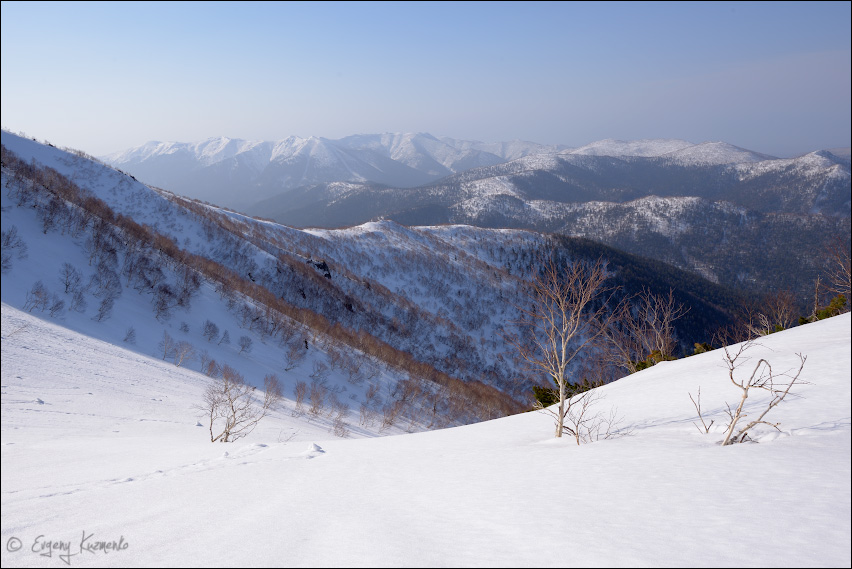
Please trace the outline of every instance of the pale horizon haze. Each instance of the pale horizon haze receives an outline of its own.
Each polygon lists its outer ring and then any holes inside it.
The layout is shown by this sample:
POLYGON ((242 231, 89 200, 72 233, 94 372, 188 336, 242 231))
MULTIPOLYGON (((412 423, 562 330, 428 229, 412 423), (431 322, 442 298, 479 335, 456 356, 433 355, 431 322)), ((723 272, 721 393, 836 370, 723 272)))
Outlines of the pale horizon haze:
POLYGON ((850 146, 852 63, 849 2, 79 2, 3 2, 2 7, 2 127, 97 156, 124 150, 152 140, 191 142, 222 136, 252 140, 277 140, 289 136, 339 138, 357 133, 416 132, 487 142, 515 140, 580 146, 602 139, 678 138, 692 142, 721 141, 782 158, 820 149, 850 146))

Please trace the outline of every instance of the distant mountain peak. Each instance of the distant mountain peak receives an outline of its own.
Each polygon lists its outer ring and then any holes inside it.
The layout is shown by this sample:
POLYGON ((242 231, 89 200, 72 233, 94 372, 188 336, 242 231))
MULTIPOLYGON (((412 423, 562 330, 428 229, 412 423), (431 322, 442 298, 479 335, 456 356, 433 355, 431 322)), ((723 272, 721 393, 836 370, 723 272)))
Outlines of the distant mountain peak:
POLYGON ((658 156, 693 146, 692 142, 676 139, 646 139, 627 141, 612 139, 598 141, 573 150, 567 154, 622 157, 622 156, 653 157, 658 156))
POLYGON ((715 165, 752 163, 776 159, 776 157, 751 151, 722 141, 714 141, 697 144, 662 155, 662 157, 682 164, 699 165, 715 165))

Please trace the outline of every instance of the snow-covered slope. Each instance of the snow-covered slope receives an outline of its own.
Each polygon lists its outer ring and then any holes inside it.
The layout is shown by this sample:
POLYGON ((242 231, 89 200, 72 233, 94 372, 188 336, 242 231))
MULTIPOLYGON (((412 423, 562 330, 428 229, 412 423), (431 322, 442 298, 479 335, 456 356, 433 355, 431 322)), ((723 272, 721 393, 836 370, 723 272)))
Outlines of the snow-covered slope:
MULTIPOLYGON (((442 431, 362 440, 336 440, 279 412, 245 439, 229 445, 207 443, 194 408, 202 393, 203 376, 80 335, 2 304, 2 566, 8 567, 111 566, 677 566, 850 566, 851 504, 850 314, 767 336, 752 350, 744 374, 762 357, 781 373, 797 366, 796 352, 808 356, 801 377, 806 383, 765 417, 780 428, 758 427, 752 444, 719 447, 726 403, 738 401, 718 350, 659 365, 599 389, 598 411, 619 416, 622 437, 577 446, 570 438, 554 439, 549 416, 530 413, 442 431), (700 390, 703 418, 716 421, 707 435, 695 427, 698 416, 689 398, 700 390)), ((768 401, 763 395, 748 398, 747 412, 756 414, 768 401)))

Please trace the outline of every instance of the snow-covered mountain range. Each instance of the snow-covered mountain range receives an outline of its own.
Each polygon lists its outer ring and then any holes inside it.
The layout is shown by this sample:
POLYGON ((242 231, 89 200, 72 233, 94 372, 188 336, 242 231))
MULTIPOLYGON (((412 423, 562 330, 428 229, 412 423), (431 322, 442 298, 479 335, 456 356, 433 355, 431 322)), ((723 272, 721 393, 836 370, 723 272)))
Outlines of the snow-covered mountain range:
MULTIPOLYGON (((519 141, 488 143, 437 137, 424 133, 388 133, 368 135, 354 135, 339 139, 289 137, 278 141, 248 141, 221 137, 193 143, 153 142, 102 157, 105 162, 130 173, 145 182, 190 197, 242 210, 263 209, 257 203, 280 194, 285 195, 294 189, 339 182, 407 188, 422 186, 453 175, 472 172, 461 177, 468 182, 497 174, 488 167, 506 164, 500 171, 502 175, 541 170, 564 170, 565 165, 588 169, 602 177, 601 184, 617 185, 621 180, 605 180, 613 160, 598 159, 649 159, 663 167, 684 168, 740 165, 744 177, 754 176, 755 170, 742 166, 777 161, 772 157, 721 142, 694 143, 673 139, 654 139, 633 141, 603 140, 578 148, 519 141)), ((789 163, 764 164, 764 169, 790 169, 789 163)), ((833 164, 821 164, 824 169, 833 164)))
POLYGON ((196 144, 152 144, 107 158, 110 163, 180 194, 235 207, 241 211, 296 227, 347 227, 378 219, 391 219, 406 225, 469 224, 492 228, 519 228, 584 237, 686 269, 722 284, 759 294, 778 287, 793 290, 803 304, 822 262, 814 252, 823 250, 827 241, 849 233, 852 204, 852 181, 849 157, 822 150, 791 159, 780 159, 722 142, 693 143, 677 139, 603 140, 578 148, 560 148, 521 142, 492 144, 436 138, 425 134, 358 135, 338 140, 288 138, 278 143, 254 143, 216 139, 196 144))
POLYGON ((319 183, 342 182, 367 182, 400 187, 415 187, 471 168, 497 164, 531 154, 561 151, 565 146, 551 146, 519 141, 492 144, 436 137, 423 133, 356 135, 335 140, 315 137, 303 138, 292 136, 276 141, 249 141, 225 138, 214 138, 197 143, 150 142, 138 147, 102 157, 104 161, 134 175, 145 182, 183 195, 234 208, 244 208, 286 190, 319 183))
POLYGON ((248 212, 299 227, 340 227, 380 218, 392 219, 407 225, 457 223, 496 228, 517 228, 587 237, 636 254, 671 263, 726 285, 759 293, 778 288, 790 288, 805 302, 821 262, 818 254, 832 238, 849 234, 852 188, 849 160, 823 150, 792 159, 774 159, 722 143, 689 144, 677 140, 625 142, 604 141, 579 149, 552 153, 532 154, 499 164, 471 169, 418 188, 390 188, 367 183, 339 182, 295 188, 251 207, 248 212))

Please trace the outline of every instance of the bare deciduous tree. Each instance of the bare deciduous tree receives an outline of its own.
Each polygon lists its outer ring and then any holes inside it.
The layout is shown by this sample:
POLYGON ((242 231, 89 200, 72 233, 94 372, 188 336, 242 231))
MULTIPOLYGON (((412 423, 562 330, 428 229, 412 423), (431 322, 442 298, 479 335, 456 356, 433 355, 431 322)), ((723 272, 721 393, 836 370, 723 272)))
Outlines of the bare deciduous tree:
POLYGON ((792 327, 796 323, 798 312, 795 296, 792 292, 787 290, 765 295, 757 308, 748 307, 743 309, 742 324, 746 329, 748 339, 753 339, 792 327))
POLYGON ((167 331, 163 331, 163 339, 158 343, 158 348, 163 351, 163 355, 162 359, 165 360, 170 357, 173 357, 174 352, 176 343, 174 339, 169 335, 167 331))
POLYGON ((832 293, 845 296, 848 302, 852 300, 850 297, 852 294, 852 256, 849 240, 845 240, 838 238, 831 243, 827 249, 827 289, 832 293))
POLYGON ((206 349, 202 349, 198 354, 200 366, 200 371, 203 373, 212 359, 212 357, 206 349))
POLYGON ((204 322, 202 332, 202 336, 206 338, 208 342, 212 342, 218 339, 219 333, 219 329, 217 325, 213 322, 208 319, 204 322))
POLYGON ((72 295, 71 303, 69 306, 69 310, 73 310, 81 313, 86 311, 87 303, 84 295, 81 290, 76 290, 72 295))
POLYGON ((265 416, 269 414, 280 400, 282 394, 278 379, 273 375, 267 375, 264 379, 264 394, 262 398, 256 393, 256 388, 245 383, 244 377, 228 365, 223 365, 221 376, 213 380, 205 391, 203 404, 198 407, 209 417, 209 430, 211 442, 232 442, 247 436, 265 416))
POLYGON ((6 231, 2 231, 2 235, 0 238, 0 250, 2 250, 2 272, 6 274, 12 267, 12 258, 13 254, 17 254, 18 259, 25 259, 27 256, 27 247, 25 243, 18 234, 17 227, 13 225, 6 231))
POLYGON ((61 299, 54 293, 51 297, 49 309, 49 313, 51 317, 56 317, 61 313, 65 306, 65 302, 61 299))
POLYGON ((310 406, 309 411, 312 415, 317 416, 324 414, 327 389, 316 380, 313 380, 310 385, 309 398, 310 406))
POLYGON ((35 282, 33 286, 26 296, 26 301, 23 308, 29 312, 31 312, 36 309, 43 311, 47 308, 50 298, 49 292, 42 282, 41 280, 35 282))
POLYGON ((365 401, 360 404, 359 411, 359 424, 365 427, 371 427, 374 423, 377 416, 377 412, 371 407, 369 401, 365 401))
POLYGON ((508 338, 518 351, 519 355, 532 371, 546 374, 557 386, 559 397, 556 409, 546 408, 554 417, 556 425, 555 436, 560 438, 566 431, 565 419, 571 412, 573 404, 584 400, 568 397, 568 368, 589 344, 597 339, 611 324, 617 311, 610 311, 600 297, 609 291, 604 286, 607 276, 603 259, 593 264, 577 261, 561 268, 552 258, 544 262, 531 285, 529 305, 517 307, 521 314, 521 319, 518 323, 523 331, 521 336, 508 338))
POLYGON ((764 303, 764 311, 767 320, 772 332, 787 329, 795 325, 798 317, 798 309, 795 295, 789 290, 782 290, 765 298, 764 303))
POLYGON ((300 416, 304 414, 304 410, 303 406, 305 398, 307 394, 307 384, 303 381, 298 381, 295 385, 294 389, 295 403, 295 407, 292 416, 300 416))
POLYGON ((176 366, 180 367, 184 361, 190 361, 195 357, 196 351, 195 347, 187 341, 180 340, 174 344, 173 356, 173 360, 176 366))
POLYGON ((242 352, 250 353, 252 349, 253 342, 251 338, 247 336, 241 336, 238 341, 238 345, 241 347, 238 353, 244 353, 242 352))
POLYGON ((608 340, 605 352, 607 360, 614 365, 633 373, 655 361, 664 361, 672 358, 676 345, 673 323, 687 313, 689 309, 674 299, 674 291, 670 289, 668 295, 654 295, 650 290, 644 289, 631 301, 622 302, 620 309, 612 323, 605 331, 608 340))
POLYGON ((213 378, 221 376, 221 367, 216 360, 211 358, 205 364, 201 371, 206 375, 213 378))
POLYGON ((82 277, 79 271, 74 266, 69 263, 65 262, 60 270, 60 280, 64 287, 65 294, 76 292, 80 288, 82 281, 82 277))
POLYGON ((171 287, 166 283, 161 283, 156 287, 153 300, 154 311, 155 317, 159 320, 164 321, 169 319, 171 315, 171 310, 177 305, 177 301, 171 287))
POLYGON ((320 383, 324 383, 327 379, 329 374, 329 370, 327 365, 322 362, 315 361, 313 365, 313 370, 309 377, 316 381, 320 383))
POLYGON ((405 405, 402 401, 396 400, 390 400, 381 408, 382 416, 380 431, 384 431, 394 425, 402 413, 405 405))
POLYGON ((99 322, 109 318, 111 316, 116 296, 112 294, 108 294, 102 298, 101 302, 98 307, 98 310, 94 318, 95 320, 99 322))
POLYGON ((342 437, 347 437, 349 434, 349 426, 344 419, 348 416, 349 410, 349 405, 338 400, 334 394, 331 394, 330 400, 331 408, 328 415, 333 418, 331 430, 335 436, 342 437))
POLYGON ((307 352, 304 347, 301 339, 297 339, 294 341, 288 341, 286 345, 285 359, 286 361, 285 371, 290 371, 296 367, 305 359, 307 352))

